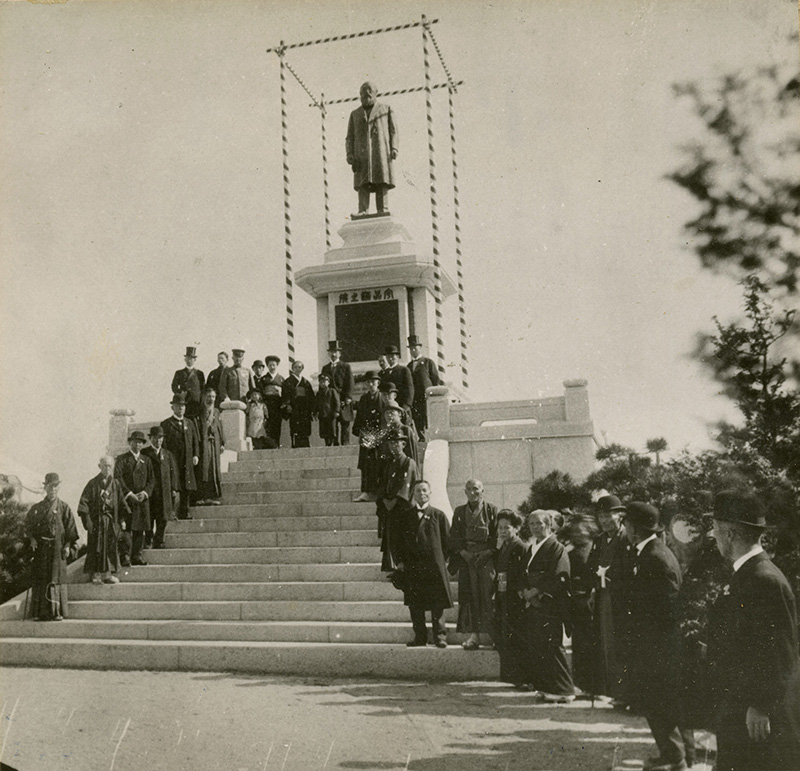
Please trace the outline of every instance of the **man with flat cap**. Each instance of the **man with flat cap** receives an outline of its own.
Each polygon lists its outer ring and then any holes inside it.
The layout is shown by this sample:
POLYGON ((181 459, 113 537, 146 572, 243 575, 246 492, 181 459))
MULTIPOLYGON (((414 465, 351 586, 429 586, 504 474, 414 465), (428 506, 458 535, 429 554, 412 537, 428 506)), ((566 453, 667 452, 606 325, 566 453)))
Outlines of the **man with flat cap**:
POLYGON ((195 469, 199 462, 200 449, 198 432, 194 421, 185 417, 185 398, 183 394, 178 394, 173 397, 171 404, 173 415, 160 423, 164 433, 164 447, 172 453, 176 462, 179 498, 177 509, 177 515, 179 519, 189 519, 190 496, 197 488, 195 469))
POLYGON ((148 434, 150 445, 142 450, 143 455, 149 458, 154 471, 154 485, 150 503, 151 518, 153 522, 154 534, 152 528, 146 533, 146 543, 158 549, 163 548, 165 531, 167 522, 175 519, 179 493, 179 484, 177 464, 173 454, 164 447, 164 428, 160 425, 151 426, 148 434))
POLYGON ((384 352, 387 358, 388 366, 381 374, 381 383, 391 381, 396 386, 398 391, 397 400, 400 405, 411 414, 415 393, 413 378, 410 369, 399 362, 399 349, 394 345, 388 345, 384 352))
POLYGON ((225 369, 220 378, 220 391, 223 401, 227 400, 245 402, 247 395, 256 385, 251 370, 243 365, 245 350, 238 348, 232 350, 233 361, 231 366, 225 369))
POLYGON ((625 505, 624 529, 633 554, 628 603, 628 695, 632 707, 643 714, 647 721, 660 755, 645 762, 645 768, 651 771, 684 771, 687 767, 683 739, 679 727, 680 716, 677 695, 677 681, 680 663, 680 640, 677 599, 681 583, 681 571, 676 558, 659 536, 663 530, 658 509, 650 504, 634 501, 625 505))
POLYGON ((171 386, 173 394, 186 393, 186 415, 191 418, 198 414, 202 391, 205 384, 205 377, 203 372, 195 368, 196 357, 196 347, 187 346, 184 358, 185 362, 185 368, 176 371, 173 377, 171 386))
POLYGON ((435 362, 429 358, 421 355, 422 345, 417 335, 412 335, 407 338, 411 357, 407 367, 411 371, 414 388, 414 396, 412 406, 412 414, 416 428, 421 440, 424 440, 424 433, 428 426, 427 411, 427 398, 426 389, 433 386, 438 386, 442 382, 435 362))
POLYGON ((268 413, 266 430, 268 435, 275 443, 275 447, 279 448, 280 444, 283 415, 281 408, 282 402, 284 379, 277 371, 280 359, 277 355, 267 355, 265 358, 267 373, 260 377, 256 385, 263 395, 265 405, 268 413))
POLYGON ((361 494, 355 498, 356 502, 375 501, 379 484, 380 461, 379 452, 382 417, 382 402, 379 390, 380 377, 376 371, 371 370, 366 373, 363 378, 367 385, 367 390, 359 399, 352 430, 353 434, 359 437, 359 452, 358 467, 361 473, 361 494))
POLYGON ((623 686, 625 629, 627 618, 627 591, 630 572, 630 545, 626 538, 621 522, 625 509, 616 495, 605 494, 597 500, 597 520, 600 531, 594 541, 587 559, 587 572, 592 578, 593 617, 592 622, 592 694, 609 696, 622 706, 625 702, 623 686))
MULTIPOLYGON (((146 440, 142 431, 133 431, 129 438, 129 451, 117 457, 113 474, 119 484, 129 511, 123 518, 126 535, 123 540, 123 547, 120 551, 122 565, 146 565, 141 553, 145 545, 145 533, 151 528, 150 509, 150 502, 155 482, 153 467, 149 459, 141 453, 146 440), (127 555, 130 542, 130 556, 127 555)), ((185 398, 185 394, 178 394, 172 399, 185 398)))
POLYGON ((330 387, 337 392, 339 399, 339 413, 335 423, 336 439, 336 444, 348 445, 350 441, 350 428, 353 418, 352 393, 354 386, 354 378, 350 364, 341 361, 342 349, 340 341, 329 341, 328 352, 331 361, 322 367, 321 374, 328 375, 330 387))
POLYGON ((398 157, 399 137, 397 125, 392 109, 387 105, 376 102, 377 90, 372 82, 364 82, 360 89, 361 106, 351 113, 346 136, 346 160, 352 169, 354 177, 354 189, 358 191, 358 214, 368 212, 370 193, 375 193, 377 213, 383 213, 388 211, 388 191, 394 187, 394 180, 392 162, 398 157))
POLYGON ((760 543, 766 524, 763 506, 754 495, 732 491, 717 493, 714 502, 714 537, 721 555, 733 565, 733 575, 713 605, 710 618, 708 654, 716 705, 717 771, 795 771, 800 768, 800 670, 795 599, 787 579, 768 557, 760 543))

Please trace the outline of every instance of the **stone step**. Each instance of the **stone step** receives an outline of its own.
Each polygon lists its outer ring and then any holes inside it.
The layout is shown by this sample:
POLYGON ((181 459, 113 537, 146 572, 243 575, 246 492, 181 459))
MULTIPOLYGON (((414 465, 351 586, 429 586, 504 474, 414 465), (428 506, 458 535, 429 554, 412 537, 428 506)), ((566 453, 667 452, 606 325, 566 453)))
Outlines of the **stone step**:
MULTIPOLYGON (((346 622, 394 622, 401 623, 409 620, 408 610, 402 603, 402 596, 398 591, 396 599, 389 601, 290 601, 277 600, 255 601, 170 601, 82 600, 69 602, 69 617, 75 619, 108 620, 168 620, 229 621, 346 622)), ((445 611, 445 619, 453 624, 456 619, 455 609, 445 611)))
POLYGON ((356 564, 172 564, 155 564, 121 569, 118 575, 121 580, 127 582, 205 582, 220 583, 259 582, 336 581, 357 582, 385 580, 377 562, 356 564))
POLYGON ((351 500, 342 502, 309 502, 302 500, 295 500, 282 503, 233 503, 217 506, 191 507, 191 514, 194 519, 201 519, 235 517, 294 517, 339 516, 374 514, 376 507, 376 503, 362 502, 356 503, 351 500))
POLYGON ((313 546, 380 546, 375 527, 371 530, 328 531, 250 532, 225 532, 189 533, 183 534, 166 532, 165 542, 166 548, 199 548, 252 547, 290 547, 313 546))
MULTIPOLYGON (((297 643, 233 641, 194 641, 187 638, 174 640, 91 639, 5 637, 0 648, 0 665, 96 669, 168 671, 214 671, 269 673, 310 676, 364 677, 432 681, 496 681, 499 675, 498 655, 492 651, 464 651, 459 647, 446 649, 426 648, 407 648, 403 645, 377 644, 297 643)), ((59 624, 37 624, 38 627, 63 627, 74 623, 66 621, 59 624)), ((411 634, 407 624, 402 633, 407 640, 411 634)), ((183 628, 197 628, 196 623, 183 628)), ((230 629, 232 624, 221 625, 230 629)))
POLYGON ((241 454, 240 458, 250 460, 275 459, 301 459, 312 458, 317 459, 321 458, 328 459, 332 457, 357 457, 359 450, 358 444, 354 441, 350 445, 342 446, 298 448, 281 448, 274 450, 253 450, 241 454))
POLYGON ((377 530, 377 519, 373 504, 372 508, 364 508, 365 514, 349 516, 330 516, 258 517, 195 518, 191 520, 177 520, 168 524, 166 534, 183 535, 193 533, 225 533, 232 532, 249 533, 266 532, 360 530, 377 530))
POLYGON ((247 471, 310 471, 322 469, 348 469, 357 474, 357 456, 346 455, 325 457, 321 458, 268 456, 263 458, 251 458, 252 453, 242 453, 238 460, 231 463, 228 470, 237 473, 247 471))
POLYGON ((153 565, 208 564, 213 565, 244 564, 295 564, 299 563, 314 564, 335 563, 339 564, 380 562, 380 554, 377 545, 372 547, 358 546, 326 547, 273 547, 189 548, 148 550, 145 555, 146 561, 153 565))
POLYGON ((276 479, 267 472, 243 472, 223 479, 223 493, 262 492, 291 492, 303 497, 310 492, 326 491, 360 491, 360 478, 351 476, 314 479, 276 479))
POLYGON ((317 581, 273 583, 254 582, 220 583, 203 582, 199 583, 178 582, 166 583, 136 583, 124 582, 114 585, 95 585, 87 583, 69 585, 68 594, 70 602, 83 600, 160 601, 270 601, 274 600, 293 601, 396 601, 400 598, 398 592, 389 581, 336 582, 321 582, 317 581))
MULTIPOLYGON (((235 486, 228 486, 223 489, 222 504, 283 504, 300 502, 305 505, 307 503, 353 503, 354 491, 346 490, 331 490, 299 491, 237 492, 235 486), (232 491, 227 489, 233 487, 232 491)), ((221 508, 219 507, 198 507, 202 508, 221 508)))
POLYGON ((346 466, 323 468, 314 467, 308 468, 292 468, 286 469, 266 467, 262 464, 258 464, 258 468, 252 468, 240 462, 234 462, 229 465, 229 470, 222 475, 223 482, 227 480, 236 481, 240 477, 251 478, 252 475, 269 475, 271 479, 300 480, 345 478, 353 476, 360 479, 360 471, 354 466, 346 466))

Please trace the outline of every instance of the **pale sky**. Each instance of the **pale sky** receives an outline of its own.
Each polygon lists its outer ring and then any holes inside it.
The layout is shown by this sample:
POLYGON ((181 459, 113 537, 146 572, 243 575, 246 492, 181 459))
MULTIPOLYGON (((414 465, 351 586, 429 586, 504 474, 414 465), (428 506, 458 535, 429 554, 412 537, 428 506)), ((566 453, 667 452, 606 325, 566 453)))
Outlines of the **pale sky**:
MULTIPOLYGON (((768 64, 786 52, 784 37, 797 29, 797 6, 789 1, 537 0, 533 2, 311 2, 72 0, 64 4, 0 4, 0 240, 3 373, 0 377, 0 451, 30 468, 62 474, 65 499, 73 505, 107 443, 108 410, 132 407, 141 421, 169 415, 170 381, 187 345, 199 346, 199 369, 213 370, 217 351, 242 345, 248 363, 274 351, 286 361, 283 230, 278 62, 266 49, 279 44, 405 23, 427 14, 450 70, 461 81, 456 106, 472 400, 481 401, 560 395, 564 378, 587 377, 594 425, 610 439, 640 448, 653 436, 665 436, 672 448, 709 446, 706 423, 733 412, 688 356, 696 332, 735 312, 740 294, 734 283, 699 270, 681 225, 697 211, 692 200, 663 177, 679 163, 678 145, 698 138, 698 121, 671 93, 671 84, 768 64)), ((289 60, 313 91, 332 99, 355 94, 366 78, 385 91, 423 83, 421 33, 418 29, 288 52, 289 60)), ((295 269, 321 263, 324 247, 319 117, 297 83, 288 81, 295 269)), ((424 94, 390 98, 400 123, 399 183, 390 206, 424 252, 431 250, 424 94)), ((330 109, 328 131, 333 228, 338 229, 356 205, 343 145, 350 104, 330 109)), ((455 276, 449 199, 451 175, 446 93, 438 91, 434 104, 444 266, 455 276)), ((297 352, 311 374, 317 370, 314 302, 295 289, 297 352)), ((446 307, 448 360, 457 363, 457 307, 453 298, 446 307)), ((445 77, 434 59, 434 81, 445 77)))

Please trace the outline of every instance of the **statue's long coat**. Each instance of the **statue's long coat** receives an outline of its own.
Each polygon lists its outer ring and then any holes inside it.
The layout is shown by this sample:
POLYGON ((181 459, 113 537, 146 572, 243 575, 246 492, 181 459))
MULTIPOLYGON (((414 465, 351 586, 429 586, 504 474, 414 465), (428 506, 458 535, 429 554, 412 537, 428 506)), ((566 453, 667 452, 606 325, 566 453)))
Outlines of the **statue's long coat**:
POLYGON ((364 187, 371 189, 378 184, 391 188, 395 186, 392 166, 391 151, 399 149, 399 136, 394 114, 388 105, 375 103, 371 109, 368 120, 364 108, 360 107, 351 113, 346 137, 346 150, 348 160, 353 159, 354 189, 358 190, 364 187))

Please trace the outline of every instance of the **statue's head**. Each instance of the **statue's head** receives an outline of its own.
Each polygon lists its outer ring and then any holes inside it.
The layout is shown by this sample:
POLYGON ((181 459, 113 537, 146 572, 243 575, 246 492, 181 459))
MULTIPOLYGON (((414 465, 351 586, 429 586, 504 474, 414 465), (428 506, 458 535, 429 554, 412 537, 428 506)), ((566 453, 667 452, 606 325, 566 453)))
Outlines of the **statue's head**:
POLYGON ((360 95, 361 103, 364 108, 371 108, 375 103, 377 95, 377 87, 370 81, 363 83, 360 89, 360 95))

